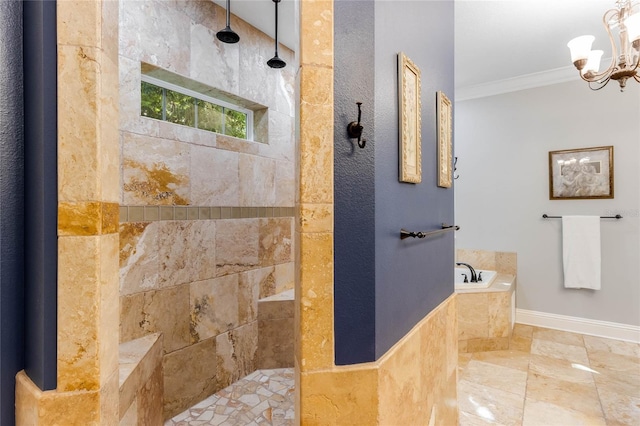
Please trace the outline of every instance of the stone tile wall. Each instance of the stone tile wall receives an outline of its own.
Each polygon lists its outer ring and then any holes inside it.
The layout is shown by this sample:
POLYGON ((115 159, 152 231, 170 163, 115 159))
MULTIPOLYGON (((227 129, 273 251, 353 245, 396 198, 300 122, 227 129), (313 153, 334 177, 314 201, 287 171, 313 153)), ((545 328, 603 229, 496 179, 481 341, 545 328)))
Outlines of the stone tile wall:
POLYGON ((456 249, 457 261, 471 264, 475 269, 491 270, 499 272, 496 281, 511 282, 511 286, 505 290, 501 289, 480 289, 475 292, 467 291, 458 293, 459 352, 463 353, 509 349, 512 330, 513 294, 516 290, 517 258, 517 253, 480 250, 456 249))
POLYGON ((282 46, 278 54, 290 65, 279 71, 265 66, 273 51, 273 39, 233 16, 231 26, 242 37, 234 46, 219 42, 214 34, 225 26, 225 11, 210 1, 178 0, 121 0, 119 45, 121 181, 120 224, 120 341, 125 342, 155 332, 163 333, 164 373, 164 417, 170 417, 255 370, 258 343, 257 300, 294 287, 293 207, 295 202, 294 88, 296 67, 293 52, 282 46), (248 141, 139 116, 141 69, 157 69, 169 75, 263 108, 260 114, 259 142, 248 141))

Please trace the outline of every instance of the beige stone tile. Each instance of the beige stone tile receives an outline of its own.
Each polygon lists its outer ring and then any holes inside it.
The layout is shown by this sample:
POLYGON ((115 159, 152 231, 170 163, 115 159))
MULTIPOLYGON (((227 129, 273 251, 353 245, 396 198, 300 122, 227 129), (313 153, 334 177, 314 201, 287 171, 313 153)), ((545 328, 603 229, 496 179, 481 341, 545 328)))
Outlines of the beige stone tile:
POLYGON ((333 2, 324 0, 326 1, 311 1, 301 2, 301 28, 313 28, 313 31, 306 32, 304 37, 301 37, 300 56, 300 62, 304 65, 308 64, 321 65, 329 67, 333 67, 333 2))
POLYGON ((293 290, 295 285, 295 262, 286 262, 288 263, 277 264, 274 271, 275 277, 275 294, 280 293, 289 290, 293 290))
POLYGON ((625 372, 625 371, 640 376, 640 359, 635 357, 620 355, 614 353, 597 351, 595 352, 589 352, 589 359, 591 367, 592 368, 597 371, 607 370, 625 372))
POLYGON ((607 423, 607 425, 624 426, 638 424, 640 421, 640 397, 633 397, 626 395, 614 393, 602 388, 598 388, 598 392, 607 423))
POLYGON ((295 204, 296 178, 295 169, 295 162, 287 160, 276 160, 276 170, 275 189, 276 193, 275 198, 275 205, 283 207, 294 206, 295 204))
POLYGON ((526 372, 528 371, 530 355, 528 352, 513 350, 500 350, 502 351, 479 352, 473 353, 473 360, 494 364, 499 366, 511 368, 526 372))
POLYGON ((256 274, 252 273, 257 270, 240 273, 239 276, 239 284, 237 292, 238 296, 237 304, 238 308, 238 324, 245 324, 257 320, 258 316, 258 304, 260 288, 260 282, 252 277, 256 274))
POLYGON ((99 396, 100 402, 100 421, 106 424, 116 424, 119 418, 119 410, 118 406, 119 402, 119 388, 118 384, 119 380, 119 376, 116 363, 116 368, 111 375, 105 378, 101 387, 99 396))
POLYGON ((509 343, 509 349, 514 350, 525 352, 530 352, 531 347, 532 343, 532 339, 516 336, 512 336, 509 343))
POLYGON ((100 47, 101 10, 101 2, 66 1, 58 6, 57 14, 62 18, 57 20, 57 39, 59 44, 68 45, 75 45, 96 47, 100 47))
POLYGON ((58 46, 58 80, 60 84, 58 90, 58 186, 59 190, 58 197, 60 202, 99 200, 101 196, 99 189, 100 181, 97 139, 98 125, 98 94, 99 63, 96 59, 99 52, 96 48, 83 46, 58 46))
POLYGON ((514 327, 512 335, 515 336, 531 339, 533 338, 533 334, 534 328, 533 326, 516 323, 514 327))
POLYGON ((300 198, 300 203, 333 203, 333 73, 331 69, 308 67, 303 67, 300 71, 300 94, 301 102, 299 118, 301 133, 299 138, 300 164, 301 175, 299 184, 300 198))
POLYGON ((276 284, 277 284, 275 271, 275 267, 270 266, 268 267, 253 269, 241 273, 241 281, 246 281, 248 286, 250 282, 251 287, 256 286, 258 293, 257 300, 255 301, 256 305, 256 311, 254 311, 257 315, 257 304, 259 300, 276 294, 276 284))
POLYGON ((487 293, 475 293, 471 294, 457 294, 458 304, 458 318, 459 340, 467 340, 473 338, 485 338, 489 337, 489 302, 487 293))
MULTIPOLYGON (((238 93, 240 74, 248 72, 240 67, 240 46, 223 43, 217 40, 215 36, 216 31, 208 27, 219 21, 220 29, 225 27, 219 18, 213 21, 201 24, 194 23, 191 27, 190 42, 190 77, 211 87, 222 88, 229 93, 238 93), (210 72, 213 68, 217 72, 210 72)), ((246 32, 242 33, 241 37, 243 49, 248 41, 246 32)), ((252 52, 256 48, 251 46, 248 50, 252 52)), ((235 31, 240 31, 240 27, 233 27, 235 31)))
POLYGON ((165 352, 172 352, 189 344, 189 317, 190 313, 189 304, 189 284, 170 288, 121 297, 121 340, 125 342, 152 333, 163 333, 163 344, 165 352))
POLYGON ((170 71, 185 75, 190 75, 190 53, 191 19, 179 10, 170 7, 164 2, 153 2, 123 1, 120 5, 120 54, 129 58, 155 65, 170 71), (169 44, 167 40, 173 41, 169 44))
POLYGON ((333 204, 300 204, 300 210, 299 223, 301 232, 331 232, 333 228, 334 217, 333 212, 333 204))
POLYGON ((603 416, 589 416, 574 410, 569 409, 552 404, 528 399, 525 404, 524 414, 522 424, 524 426, 530 426, 567 425, 607 425, 603 416))
POLYGON ((120 292, 121 296, 159 288, 159 266, 157 234, 157 223, 151 222, 129 222, 120 224, 119 230, 120 292))
POLYGON ((496 271, 495 252, 491 251, 481 250, 459 249, 458 248, 456 262, 462 262, 470 264, 476 269, 492 270, 496 271))
POLYGON ((615 354, 633 357, 640 358, 640 344, 593 336, 583 335, 585 346, 589 354, 593 352, 607 352, 615 354))
POLYGON ((500 292, 498 293, 487 293, 488 313, 488 337, 492 338, 501 337, 509 337, 511 333, 511 323, 510 319, 511 309, 511 297, 510 293, 500 292))
POLYGON ((499 273, 503 273, 513 275, 517 275, 517 253, 507 252, 496 252, 495 257, 496 264, 496 268, 499 273))
POLYGON ((484 362, 472 359, 468 364, 463 373, 461 379, 476 383, 485 386, 509 392, 516 395, 520 398, 524 399, 527 379, 527 372, 521 370, 484 362))
POLYGON ((109 377, 118 372, 119 318, 118 259, 118 233, 102 235, 99 239, 99 250, 100 254, 99 263, 100 284, 99 291, 100 296, 99 301, 100 310, 98 319, 99 347, 99 358, 100 380, 103 387, 110 381, 109 377))
POLYGON ((471 360, 474 354, 468 353, 460 353, 458 356, 458 368, 459 372, 462 372, 467 366, 471 360))
POLYGON ((259 239, 260 219, 238 219, 240 220, 218 221, 219 225, 217 229, 215 241, 216 265, 216 272, 218 276, 250 270, 259 267, 259 239))
POLYGON ((567 381, 575 383, 582 383, 586 384, 593 383, 592 373, 590 371, 580 368, 575 368, 572 362, 565 360, 532 354, 530 361, 530 372, 550 377, 555 379, 567 381))
POLYGON ((467 340, 459 340, 458 343, 458 351, 460 354, 467 353, 467 340))
POLYGON ((216 277, 217 236, 215 221, 200 220, 202 221, 167 221, 158 223, 159 286, 164 287, 178 285, 216 277))
POLYGON ((508 337, 500 337, 496 338, 475 338, 467 340, 467 352, 479 352, 488 351, 505 350, 509 349, 510 343, 508 337))
POLYGON ((331 234, 301 234, 300 239, 300 275, 299 288, 296 288, 296 302, 299 313, 300 332, 296 334, 299 338, 300 344, 300 370, 304 371, 333 366, 334 359, 333 308, 333 238, 331 234))
POLYGON ((162 425, 164 420, 163 411, 164 378, 163 371, 163 366, 160 362, 149 378, 140 390, 137 400, 137 404, 138 412, 137 416, 139 424, 144 425, 162 425))
POLYGON ((191 200, 193 205, 212 206, 240 206, 273 205, 271 204, 253 204, 249 203, 241 204, 240 193, 239 154, 215 148, 191 145, 191 200))
POLYGON ((165 355, 163 362, 164 374, 164 418, 169 418, 181 412, 215 392, 218 388, 216 378, 217 357, 215 356, 216 350, 216 339, 212 338, 165 355))
POLYGON ((555 341, 533 338, 531 349, 531 354, 540 355, 555 358, 562 359, 581 364, 585 366, 589 366, 589 360, 586 351, 584 347, 559 343, 555 341))
POLYGON ((121 131, 122 149, 122 170, 123 200, 126 205, 190 205, 189 193, 190 185, 190 150, 189 145, 171 140, 156 138, 121 131))
MULTIPOLYGON (((280 298, 278 294, 274 296, 260 300, 258 304, 258 318, 262 320, 267 320, 287 318, 294 318, 295 302, 292 297, 280 298)), ((281 294, 293 295, 292 290, 281 294)))
POLYGON ((98 312, 93 307, 100 304, 99 280, 100 254, 99 249, 100 237, 58 237, 59 258, 58 263, 59 278, 58 283, 58 355, 57 372, 58 387, 59 391, 98 390, 100 385, 99 356, 99 347, 98 312))
POLYGON ((258 341, 258 323, 255 321, 219 335, 215 338, 216 342, 217 373, 216 374, 217 387, 220 389, 225 387, 254 371, 256 368, 258 341))
POLYGON ((265 218, 259 220, 259 256, 261 266, 267 266, 293 261, 293 254, 292 250, 293 238, 292 232, 293 228, 293 218, 265 218))
POLYGON ((370 364, 359 364, 361 365, 333 370, 304 373, 300 375, 300 390, 302 398, 301 406, 296 408, 302 424, 333 425, 366 424, 377 424, 378 418, 378 381, 377 370, 370 364))
MULTIPOLYGON (((433 367, 429 364, 437 364, 441 367, 440 374, 446 374, 444 351, 442 347, 437 351, 428 352, 432 358, 433 363, 422 363, 421 344, 419 336, 407 335, 401 340, 399 345, 386 354, 379 366, 378 393, 380 408, 380 424, 388 424, 392 421, 402 424, 411 424, 415 422, 413 415, 419 415, 421 419, 428 417, 433 400, 429 401, 422 387, 426 377, 430 378, 434 390, 441 386, 442 378, 435 376, 433 367), (413 406, 416 410, 407 410, 402 408, 406 404, 413 406)), ((444 347, 444 338, 440 343, 444 347)), ((434 349, 435 341, 430 348, 434 349)), ((429 328, 429 323, 424 326, 429 328)))
POLYGON ((240 183, 239 190, 239 205, 244 206, 270 206, 275 204, 276 198, 276 160, 253 155, 239 154, 239 170, 238 174, 240 183))
POLYGON ((470 413, 480 418, 484 419, 489 423, 495 423, 507 425, 520 425, 523 413, 524 399, 514 394, 485 386, 465 380, 460 380, 458 384, 458 401, 460 411, 470 413))
POLYGON ((461 411, 459 417, 459 426, 485 426, 489 424, 497 426, 505 426, 501 424, 494 422, 489 419, 478 416, 467 412, 461 411))
POLYGON ((257 362, 257 369, 263 369, 282 368, 293 367, 294 351, 294 320, 293 315, 291 317, 271 320, 258 320, 258 339, 257 362))
POLYGON ((190 284, 190 324, 191 344, 216 336, 239 326, 239 313, 238 300, 239 278, 238 273, 224 277, 201 281, 190 284))
POLYGON ((603 369, 597 372, 600 374, 593 374, 598 390, 605 390, 610 392, 628 396, 635 398, 640 398, 640 374, 636 371, 615 371, 603 369))
POLYGON ((537 339, 550 341, 560 343, 567 345, 571 345, 583 347, 585 346, 584 344, 583 335, 575 333, 543 328, 535 328, 533 335, 533 339, 537 339))
MULTIPOLYGON (((137 414, 138 414, 137 401, 135 398, 132 403, 127 407, 120 407, 121 410, 125 409, 126 410, 120 419, 119 425, 122 426, 136 425, 139 424, 137 414)), ((159 411, 162 412, 162 410, 159 411)))
POLYGON ((528 375, 527 384, 527 400, 533 400, 553 404, 568 409, 574 410, 589 416, 598 417, 602 417, 602 411, 596 387, 594 383, 577 383, 565 381, 533 373, 528 375))

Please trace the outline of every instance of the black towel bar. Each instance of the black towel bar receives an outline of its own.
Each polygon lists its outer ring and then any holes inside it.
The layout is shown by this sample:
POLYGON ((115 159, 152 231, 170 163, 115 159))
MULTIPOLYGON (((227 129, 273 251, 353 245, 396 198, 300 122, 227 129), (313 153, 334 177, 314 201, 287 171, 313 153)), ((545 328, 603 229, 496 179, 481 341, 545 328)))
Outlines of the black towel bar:
MULTIPOLYGON (((620 215, 618 214, 614 216, 600 216, 601 219, 620 219, 624 218, 620 215)), ((545 213, 545 214, 542 215, 542 218, 546 218, 544 219, 551 218, 562 218, 562 216, 550 216, 545 213)))
POLYGON ((410 231, 403 229, 400 230, 400 238, 403 240, 410 237, 417 238, 423 238, 448 231, 453 230, 459 230, 460 228, 459 226, 449 225, 443 222, 442 227, 443 228, 430 231, 424 231, 426 232, 420 231, 416 232, 410 231))

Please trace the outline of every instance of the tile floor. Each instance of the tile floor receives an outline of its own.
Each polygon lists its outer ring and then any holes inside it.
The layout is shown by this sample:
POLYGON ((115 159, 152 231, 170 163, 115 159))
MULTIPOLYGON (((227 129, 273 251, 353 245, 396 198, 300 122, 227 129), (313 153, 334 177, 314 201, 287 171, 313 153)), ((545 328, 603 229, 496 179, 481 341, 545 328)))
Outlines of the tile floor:
POLYGON ((472 426, 489 424, 534 426, 621 425, 640 426, 640 345, 602 338, 516 324, 510 350, 459 354, 458 395, 461 426, 472 426))
MULTIPOLYGON (((549 426, 614 425, 640 426, 640 345, 602 338, 516 324, 509 350, 459 354, 458 397, 460 413, 460 426, 495 425, 549 426)), ((221 425, 225 426, 294 425, 294 369, 258 370, 166 422, 165 426, 221 425)))
POLYGON ((180 414, 165 422, 165 426, 195 426, 199 425, 242 426, 270 425, 277 426, 292 426, 294 422, 294 371, 291 367, 286 369, 258 370, 206 399, 180 414))

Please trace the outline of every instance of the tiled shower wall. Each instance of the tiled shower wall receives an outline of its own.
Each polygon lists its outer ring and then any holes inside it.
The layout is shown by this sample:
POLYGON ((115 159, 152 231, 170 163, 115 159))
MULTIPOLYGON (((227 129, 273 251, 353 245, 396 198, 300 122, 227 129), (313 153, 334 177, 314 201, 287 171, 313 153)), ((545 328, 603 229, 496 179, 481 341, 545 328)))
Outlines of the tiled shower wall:
POLYGON ((176 0, 144 1, 121 0, 119 54, 120 80, 121 205, 120 210, 120 341, 128 341, 156 331, 164 334, 164 416, 169 417, 255 370, 258 343, 257 300, 294 287, 293 222, 295 187, 294 147, 295 71, 293 52, 281 46, 279 54, 289 65, 280 71, 267 68, 266 61, 274 54, 273 40, 241 20, 232 19, 231 27, 242 37, 237 45, 226 45, 217 40, 214 34, 225 26, 225 11, 210 1, 176 0), (247 141, 139 116, 141 64, 149 64, 238 98, 267 107, 260 142, 247 141))

